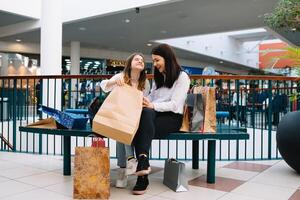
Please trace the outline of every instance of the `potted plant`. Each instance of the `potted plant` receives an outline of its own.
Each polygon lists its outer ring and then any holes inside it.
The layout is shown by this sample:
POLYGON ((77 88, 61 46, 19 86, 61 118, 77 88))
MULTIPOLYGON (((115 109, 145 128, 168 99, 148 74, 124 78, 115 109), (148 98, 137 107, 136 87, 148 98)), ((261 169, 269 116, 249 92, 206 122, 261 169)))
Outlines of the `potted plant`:
POLYGON ((265 19, 265 23, 270 27, 275 30, 297 31, 300 31, 300 0, 280 0, 274 9, 272 13, 265 14, 264 19, 265 19))

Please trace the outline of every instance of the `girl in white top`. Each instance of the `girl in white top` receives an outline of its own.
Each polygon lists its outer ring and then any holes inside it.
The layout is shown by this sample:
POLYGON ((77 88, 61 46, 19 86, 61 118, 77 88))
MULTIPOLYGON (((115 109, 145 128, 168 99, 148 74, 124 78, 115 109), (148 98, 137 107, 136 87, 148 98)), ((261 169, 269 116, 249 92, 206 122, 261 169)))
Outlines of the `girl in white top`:
MULTIPOLYGON (((144 56, 140 53, 134 53, 128 57, 126 61, 126 65, 123 72, 115 75, 111 78, 109 80, 105 80, 101 81, 100 85, 101 89, 105 92, 109 92, 118 86, 122 86, 123 84, 127 84, 138 89, 139 90, 143 91, 144 95, 148 95, 150 90, 150 86, 149 82, 146 78, 144 59, 144 56)), ((127 186, 127 176, 131 174, 135 173, 136 169, 137 161, 134 157, 134 153, 132 145, 125 145, 121 143, 117 142, 116 149, 117 156, 118 160, 118 165, 121 169, 119 171, 119 176, 116 182, 116 187, 123 188, 127 186)))
POLYGON ((149 184, 148 175, 151 171, 148 157, 152 139, 157 138, 163 138, 172 132, 178 132, 182 123, 183 113, 183 109, 188 90, 189 90, 190 80, 187 74, 183 71, 178 63, 174 53, 170 46, 162 44, 152 49, 152 57, 154 69, 154 79, 152 88, 149 97, 144 97, 143 104, 144 108, 143 109, 138 130, 133 141, 133 143, 138 160, 138 164, 136 174, 138 176, 136 184, 133 190, 133 194, 144 194, 149 184))

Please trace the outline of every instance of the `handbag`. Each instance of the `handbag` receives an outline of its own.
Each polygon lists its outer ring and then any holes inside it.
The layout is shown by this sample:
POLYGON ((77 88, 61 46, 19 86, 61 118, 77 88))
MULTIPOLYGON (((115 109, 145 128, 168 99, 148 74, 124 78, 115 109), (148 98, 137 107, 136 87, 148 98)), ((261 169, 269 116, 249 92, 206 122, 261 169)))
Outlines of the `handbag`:
POLYGON ((88 106, 88 112, 90 119, 91 125, 92 127, 92 122, 94 117, 98 111, 101 105, 100 96, 99 98, 98 96, 94 98, 88 106))
POLYGON ((115 140, 122 143, 130 145, 131 144, 139 125, 142 109, 143 93, 136 89, 127 85, 115 87, 107 97, 98 111, 93 120, 93 125, 92 130, 96 133, 101 135, 115 140))
POLYGON ((171 189, 176 192, 183 192, 188 191, 188 184, 187 179, 185 175, 185 164, 182 162, 180 162, 175 159, 167 159, 166 161, 165 159, 164 171, 164 175, 163 184, 170 188, 171 189))

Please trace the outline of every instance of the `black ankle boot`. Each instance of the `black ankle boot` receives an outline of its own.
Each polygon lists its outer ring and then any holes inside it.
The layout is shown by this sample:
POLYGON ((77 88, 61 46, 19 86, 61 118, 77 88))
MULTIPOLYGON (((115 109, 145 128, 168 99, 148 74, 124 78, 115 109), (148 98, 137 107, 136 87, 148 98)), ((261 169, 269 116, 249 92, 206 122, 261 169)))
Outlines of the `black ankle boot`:
POLYGON ((137 195, 141 195, 145 193, 147 188, 149 184, 148 175, 143 175, 145 176, 138 176, 136 184, 134 188, 133 189, 133 194, 137 195))
POLYGON ((137 176, 141 176, 148 175, 151 171, 151 170, 148 157, 144 155, 142 155, 138 157, 138 163, 136 171, 135 175, 136 174, 137 176))

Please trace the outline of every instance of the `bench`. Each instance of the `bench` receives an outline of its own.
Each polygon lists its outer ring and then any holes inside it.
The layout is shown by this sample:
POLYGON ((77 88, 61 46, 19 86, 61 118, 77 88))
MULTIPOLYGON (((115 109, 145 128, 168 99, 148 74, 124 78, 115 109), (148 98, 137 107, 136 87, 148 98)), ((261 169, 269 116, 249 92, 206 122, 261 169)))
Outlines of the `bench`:
MULTIPOLYGON (((215 154, 216 150, 216 140, 245 140, 249 139, 249 135, 245 129, 237 127, 232 127, 224 125, 222 126, 218 126, 218 130, 216 134, 204 133, 173 133, 169 134, 167 138, 164 138, 164 140, 192 140, 192 169, 199 169, 199 140, 208 140, 207 153, 207 183, 215 183, 215 166, 216 158, 215 154)), ((29 132, 41 134, 58 135, 63 136, 63 175, 71 175, 71 136, 78 136, 85 137, 94 134, 89 127, 85 130, 56 129, 38 128, 28 127, 24 126, 20 126, 19 129, 20 132, 29 132)))

